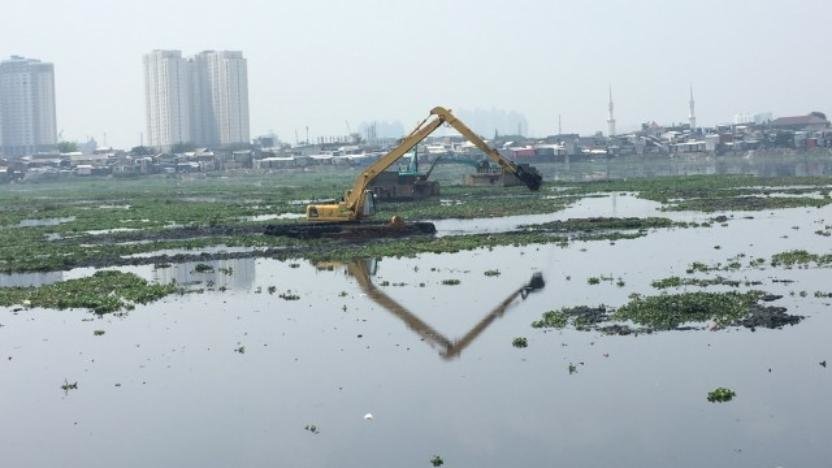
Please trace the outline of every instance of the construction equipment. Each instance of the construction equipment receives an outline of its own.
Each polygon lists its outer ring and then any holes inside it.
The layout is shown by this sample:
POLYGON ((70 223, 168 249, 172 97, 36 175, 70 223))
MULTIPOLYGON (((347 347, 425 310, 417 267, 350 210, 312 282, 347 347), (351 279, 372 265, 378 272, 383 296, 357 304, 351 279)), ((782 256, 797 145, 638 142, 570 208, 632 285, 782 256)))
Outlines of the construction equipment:
MULTIPOLYGON (((368 218, 375 212, 375 196, 369 186, 377 177, 438 128, 446 123, 454 128, 506 172, 515 176, 531 190, 535 191, 539 189, 543 178, 532 166, 519 165, 505 158, 487 144, 448 110, 442 107, 434 107, 429 114, 400 144, 367 168, 357 177, 351 189, 346 192, 340 201, 334 203, 308 205, 306 209, 307 224, 283 225, 269 225, 265 234, 301 237, 347 233, 354 236, 360 234, 360 229, 354 226, 348 227, 344 224, 359 222, 368 218)), ((406 233, 413 227, 405 224, 401 217, 395 216, 384 226, 392 228, 391 232, 406 233)), ((415 233, 435 233, 435 227, 428 222, 416 226, 415 233)))
POLYGON ((381 173, 370 183, 369 188, 373 193, 377 202, 390 201, 410 201, 419 200, 439 195, 440 189, 438 182, 428 180, 438 158, 434 162, 426 173, 419 173, 418 144, 414 149, 413 155, 407 166, 396 171, 386 171, 381 173))
POLYGON ((375 260, 369 259, 354 259, 348 263, 326 262, 315 264, 320 269, 333 269, 337 267, 344 266, 348 275, 355 278, 362 292, 379 305, 401 320, 431 346, 440 348, 439 354, 443 359, 450 360, 457 357, 489 326, 498 318, 502 317, 519 296, 524 300, 530 293, 538 291, 545 287, 545 282, 541 273, 534 273, 529 282, 521 285, 471 327, 469 331, 459 339, 450 340, 405 307, 400 304, 374 285, 371 278, 375 271, 375 260))

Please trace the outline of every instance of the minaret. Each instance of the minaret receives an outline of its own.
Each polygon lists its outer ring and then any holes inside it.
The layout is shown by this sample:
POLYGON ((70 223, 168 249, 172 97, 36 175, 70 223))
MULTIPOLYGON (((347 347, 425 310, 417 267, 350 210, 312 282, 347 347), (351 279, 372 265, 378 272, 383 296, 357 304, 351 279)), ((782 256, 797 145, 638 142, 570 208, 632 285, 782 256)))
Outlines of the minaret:
POLYGON ((689 120, 691 132, 694 132, 696 128, 695 104, 693 92, 691 84, 690 86, 690 90, 689 113, 689 120))
POLYGON ((608 126, 608 136, 611 137, 615 135, 615 124, 616 122, 614 116, 614 107, 611 88, 610 84, 609 91, 609 103, 608 107, 609 113, 609 119, 607 120, 608 126))

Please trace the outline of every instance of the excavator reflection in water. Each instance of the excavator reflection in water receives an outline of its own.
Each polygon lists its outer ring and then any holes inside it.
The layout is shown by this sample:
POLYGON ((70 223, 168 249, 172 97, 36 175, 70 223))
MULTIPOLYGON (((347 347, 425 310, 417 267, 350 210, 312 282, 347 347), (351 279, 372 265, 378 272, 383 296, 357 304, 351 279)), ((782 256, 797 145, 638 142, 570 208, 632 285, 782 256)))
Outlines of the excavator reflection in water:
POLYGON ((534 273, 530 281, 520 286, 483 317, 461 338, 454 340, 449 339, 374 285, 371 279, 375 274, 378 262, 374 259, 355 259, 347 263, 333 262, 321 262, 314 265, 319 269, 334 269, 340 267, 345 267, 346 273, 356 279, 360 288, 369 298, 401 320, 433 347, 440 347, 440 356, 449 361, 457 357, 489 326, 498 318, 502 317, 518 297, 524 299, 531 293, 544 288, 545 284, 542 273, 534 273))

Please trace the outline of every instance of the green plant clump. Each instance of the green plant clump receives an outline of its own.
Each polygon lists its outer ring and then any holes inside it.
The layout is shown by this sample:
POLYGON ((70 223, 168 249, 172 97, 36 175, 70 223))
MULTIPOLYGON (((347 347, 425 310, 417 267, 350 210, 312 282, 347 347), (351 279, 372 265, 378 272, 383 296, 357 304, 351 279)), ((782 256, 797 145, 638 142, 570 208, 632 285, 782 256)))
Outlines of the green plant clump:
POLYGON ((452 285, 457 285, 461 284, 461 281, 458 279, 445 279, 441 281, 441 284, 445 285, 449 285, 454 286, 452 285))
POLYGON ((569 318, 565 312, 561 310, 556 311, 552 310, 544 313, 541 319, 533 322, 532 325, 533 328, 554 328, 561 329, 567 326, 569 318))
POLYGON ((528 344, 527 338, 523 337, 517 337, 512 340, 512 345, 517 348, 525 348, 529 345, 528 344))
POLYGON ((725 402, 730 401, 737 395, 733 390, 723 387, 718 387, 708 393, 707 400, 710 402, 725 402))
POLYGON ((177 288, 171 284, 166 285, 151 283, 132 273, 107 270, 97 272, 89 277, 74 279, 37 287, 0 288, 0 306, 22 305, 55 309, 86 308, 100 314, 114 312, 123 308, 132 309, 136 303, 145 304, 159 299, 175 292, 177 288))
POLYGON ((655 330, 669 330, 677 328, 683 323, 692 322, 701 322, 712 320, 719 324, 725 325, 735 322, 748 314, 750 307, 758 302, 764 293, 754 291, 743 293, 733 291, 721 293, 691 292, 676 294, 667 294, 645 297, 638 295, 633 295, 630 302, 621 307, 612 315, 615 320, 630 320, 637 324, 646 325, 655 330))

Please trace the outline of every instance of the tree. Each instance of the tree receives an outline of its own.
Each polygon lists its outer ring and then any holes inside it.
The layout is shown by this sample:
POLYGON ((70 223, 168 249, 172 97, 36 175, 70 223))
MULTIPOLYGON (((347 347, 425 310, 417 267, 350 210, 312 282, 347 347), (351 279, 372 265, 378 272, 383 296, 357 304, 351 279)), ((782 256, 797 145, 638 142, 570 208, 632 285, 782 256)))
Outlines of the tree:
POLYGON ((155 153, 153 149, 149 147, 143 146, 138 146, 131 148, 129 154, 133 156, 149 156, 155 153))
POLYGON ((69 153, 78 151, 78 147, 77 143, 68 141, 62 141, 57 143, 57 148, 60 153, 69 153))

